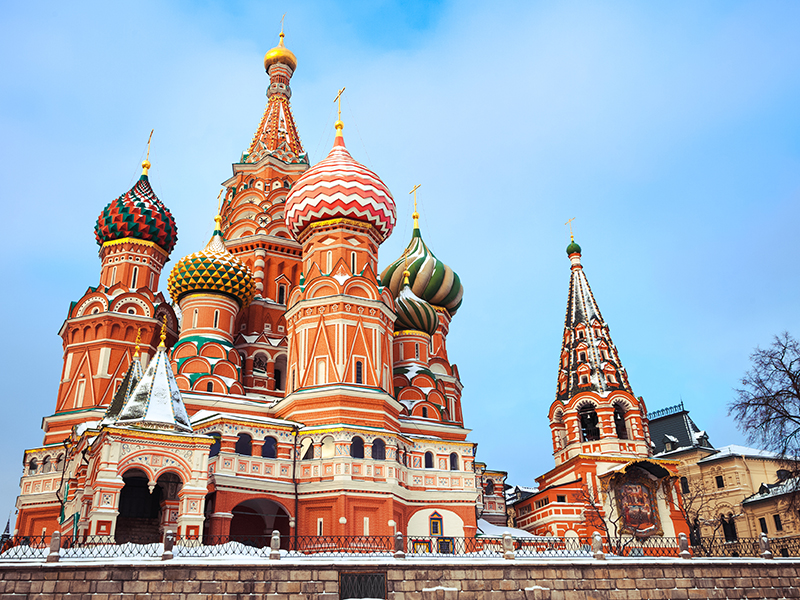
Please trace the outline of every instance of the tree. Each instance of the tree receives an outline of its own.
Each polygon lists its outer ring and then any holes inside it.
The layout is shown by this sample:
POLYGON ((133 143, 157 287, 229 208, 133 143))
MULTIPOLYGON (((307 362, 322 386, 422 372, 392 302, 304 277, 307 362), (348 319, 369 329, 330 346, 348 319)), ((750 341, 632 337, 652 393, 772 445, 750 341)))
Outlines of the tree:
POLYGON ((751 355, 752 367, 741 379, 742 388, 736 390, 737 398, 729 405, 729 412, 737 421, 738 426, 746 435, 749 441, 777 454, 791 465, 793 472, 800 466, 800 343, 787 332, 775 337, 772 344, 765 349, 757 348, 751 355))
MULTIPOLYGON (((717 537, 721 530, 726 527, 724 514, 726 507, 729 512, 728 518, 730 523, 734 519, 741 516, 740 510, 733 514, 729 506, 720 505, 702 477, 702 472, 695 478, 688 478, 682 486, 679 508, 684 519, 690 531, 690 540, 694 553, 700 555, 712 555, 717 545, 717 537)), ((735 541, 735 537, 728 534, 723 540, 727 542, 735 541)))

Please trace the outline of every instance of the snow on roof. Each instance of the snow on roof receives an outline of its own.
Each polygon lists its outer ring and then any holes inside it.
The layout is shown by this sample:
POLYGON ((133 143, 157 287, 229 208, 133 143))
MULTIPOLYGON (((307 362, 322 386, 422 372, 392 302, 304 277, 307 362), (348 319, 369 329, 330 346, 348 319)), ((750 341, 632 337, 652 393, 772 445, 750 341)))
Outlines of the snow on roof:
POLYGON ((748 447, 734 444, 725 446, 718 448, 716 453, 697 462, 709 462, 729 456, 739 456, 759 458, 778 459, 779 455, 773 452, 748 447))
POLYGON ((777 484, 762 484, 758 492, 743 500, 742 503, 751 503, 786 494, 800 491, 800 478, 796 477, 777 484))
POLYGON ((488 537, 502 537, 503 533, 508 533, 517 538, 530 538, 539 537, 527 531, 510 527, 505 527, 492 524, 482 519, 478 519, 478 533, 488 537))
POLYGON ((679 439, 678 438, 668 434, 665 434, 664 438, 669 441, 675 443, 679 443, 679 439))
POLYGON ((296 422, 275 418, 260 416, 227 413, 219 411, 211 411, 204 409, 198 411, 191 416, 191 421, 193 425, 199 425, 216 417, 225 418, 241 421, 247 421, 264 424, 274 424, 288 426, 293 426, 297 424, 296 422))
POLYGON ((93 421, 88 421, 78 424, 76 428, 76 434, 79 436, 89 429, 95 429, 99 426, 100 422, 99 420, 91 420, 93 421))

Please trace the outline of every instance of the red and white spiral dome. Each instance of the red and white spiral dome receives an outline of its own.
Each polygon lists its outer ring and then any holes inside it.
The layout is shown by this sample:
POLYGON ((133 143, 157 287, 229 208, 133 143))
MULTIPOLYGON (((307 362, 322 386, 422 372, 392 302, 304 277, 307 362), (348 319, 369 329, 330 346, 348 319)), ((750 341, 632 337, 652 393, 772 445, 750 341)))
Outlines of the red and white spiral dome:
POLYGON ((285 211, 285 220, 287 227, 294 237, 298 239, 304 230, 312 223, 340 218, 345 218, 363 222, 373 226, 380 238, 381 243, 391 234, 396 220, 396 212, 394 200, 388 188, 375 173, 352 158, 345 146, 341 131, 340 122, 337 122, 337 135, 332 149, 326 158, 309 169, 295 183, 287 199, 285 211))

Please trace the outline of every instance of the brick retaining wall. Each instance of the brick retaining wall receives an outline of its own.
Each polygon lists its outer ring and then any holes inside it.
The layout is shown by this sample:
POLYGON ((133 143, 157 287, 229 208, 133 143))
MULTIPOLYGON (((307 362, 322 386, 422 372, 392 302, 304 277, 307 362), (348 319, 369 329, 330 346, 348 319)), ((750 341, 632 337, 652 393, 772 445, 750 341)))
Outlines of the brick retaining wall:
POLYGON ((169 564, 97 566, 68 564, 0 565, 0 600, 35 598, 58 600, 82 599, 93 600, 168 600, 339 600, 339 579, 342 572, 385 572, 389 600, 596 600, 720 598, 800 598, 800 561, 739 559, 710 561, 696 559, 691 561, 620 561, 542 562, 527 561, 480 563, 425 563, 421 561, 372 563, 338 562, 300 564, 283 561, 272 564, 169 564))

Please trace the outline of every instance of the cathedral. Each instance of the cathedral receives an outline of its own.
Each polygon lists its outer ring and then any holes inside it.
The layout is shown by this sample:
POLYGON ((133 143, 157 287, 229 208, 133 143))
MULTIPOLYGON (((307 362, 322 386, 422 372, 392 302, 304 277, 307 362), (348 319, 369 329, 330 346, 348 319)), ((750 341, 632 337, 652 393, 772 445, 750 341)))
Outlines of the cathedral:
MULTIPOLYGON (((460 376, 447 354, 447 334, 464 295, 461 280, 424 242, 415 207, 413 232, 405 252, 380 272, 377 253, 396 225, 395 201, 380 177, 354 159, 347 149, 340 116, 332 149, 324 159, 311 167, 292 115, 290 82, 298 62, 281 40, 263 59, 269 82, 266 107, 253 138, 223 186, 214 231, 206 246, 174 263, 167 278, 168 298, 157 289, 177 238, 176 220, 150 187, 148 159, 136 185, 103 208, 94 227, 100 256, 100 279, 71 304, 61 331, 64 357, 54 413, 43 418, 44 444, 25 451, 16 532, 20 535, 106 536, 117 541, 158 541, 168 529, 186 538, 266 540, 274 529, 284 537, 344 535, 475 536, 484 501, 483 469, 475 466, 475 444, 469 441, 462 417, 460 376)), ((493 506, 503 491, 492 486, 493 506)))

